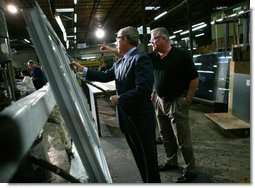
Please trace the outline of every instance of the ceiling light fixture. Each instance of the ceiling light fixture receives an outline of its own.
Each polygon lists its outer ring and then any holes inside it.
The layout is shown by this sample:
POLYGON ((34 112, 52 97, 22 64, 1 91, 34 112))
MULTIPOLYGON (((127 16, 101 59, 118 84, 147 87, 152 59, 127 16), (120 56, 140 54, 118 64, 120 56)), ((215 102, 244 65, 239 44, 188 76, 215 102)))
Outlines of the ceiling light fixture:
POLYGON ((74 4, 77 4, 77 0, 74 0, 74 4))
POLYGON ((8 6, 7 4, 7 9, 10 13, 15 14, 19 11, 18 10, 17 7, 11 4, 9 4, 8 6))
POLYGON ((96 37, 101 39, 102 38, 105 36, 105 31, 101 29, 98 29, 95 34, 96 34, 96 37))
POLYGON ((75 13, 74 16, 74 23, 77 23, 77 13, 75 13))
POLYGON ((180 35, 183 35, 189 33, 189 30, 188 30, 181 32, 180 35))
POLYGON ((61 19, 60 16, 56 15, 55 18, 60 28, 63 33, 63 37, 66 42, 67 39, 66 30, 65 29, 61 19))
POLYGON ((203 28, 207 26, 207 24, 204 24, 200 25, 197 27, 195 27, 191 30, 194 31, 195 31, 203 28))
POLYGON ((164 12, 154 18, 154 20, 156 20, 162 17, 167 14, 167 11, 164 12))
POLYGON ((146 5, 145 10, 157 10, 161 7, 159 6, 147 6, 146 5))
POLYGON ((184 30, 178 30, 174 32, 172 33, 175 34, 182 32, 184 30))
POLYGON ((62 32, 65 32, 65 29, 61 19, 60 16, 56 15, 58 16, 55 16, 55 18, 62 32))
POLYGON ((58 8, 60 9, 56 9, 55 8, 56 12, 61 13, 74 12, 74 8, 58 8))
POLYGON ((67 38, 74 38, 76 36, 74 35, 68 35, 67 38))
POLYGON ((205 22, 203 22, 193 25, 192 24, 192 28, 205 24, 205 22))
POLYGON ((195 37, 203 36, 204 34, 205 33, 202 33, 195 35, 195 37))
POLYGON ((29 43, 31 42, 27 39, 24 39, 25 42, 29 43))
POLYGON ((176 35, 173 35, 169 37, 170 40, 176 38, 176 35))

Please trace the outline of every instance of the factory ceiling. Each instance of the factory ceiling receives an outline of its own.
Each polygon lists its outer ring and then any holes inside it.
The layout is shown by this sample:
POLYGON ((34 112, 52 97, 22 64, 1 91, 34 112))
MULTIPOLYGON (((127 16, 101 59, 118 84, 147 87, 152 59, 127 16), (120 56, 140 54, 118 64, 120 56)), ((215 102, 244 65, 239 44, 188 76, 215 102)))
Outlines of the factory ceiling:
MULTIPOLYGON (((225 8, 244 2, 243 0, 78 0, 76 5, 73 0, 37 0, 38 3, 61 40, 64 44, 63 34, 55 18, 58 15, 63 23, 70 46, 72 47, 79 44, 94 45, 102 42, 107 43, 112 43, 115 41, 114 34, 121 28, 127 26, 132 26, 139 27, 143 25, 152 29, 159 26, 167 28, 170 33, 180 29, 188 30, 188 21, 192 24, 196 24, 202 21, 210 25, 211 18, 211 14, 223 8, 225 8), (104 29, 105 33, 105 37, 102 39, 97 39, 95 36, 95 31, 99 28, 104 29), (166 12, 164 16, 156 20, 154 18, 164 12, 166 12), (69 12, 58 12, 64 8, 69 8, 69 12), (145 7, 150 8, 152 10, 145 10, 145 7), (77 15, 77 21, 73 18, 77 15)), ((28 34, 26 30, 26 25, 22 15, 22 10, 35 6, 33 0, 5 0, 5 5, 7 6, 11 3, 17 6, 19 10, 17 14, 11 14, 5 10, 9 36, 11 44, 15 46, 18 42, 29 38, 28 34)), ((210 36, 211 29, 208 28, 203 40, 206 41, 210 36)))

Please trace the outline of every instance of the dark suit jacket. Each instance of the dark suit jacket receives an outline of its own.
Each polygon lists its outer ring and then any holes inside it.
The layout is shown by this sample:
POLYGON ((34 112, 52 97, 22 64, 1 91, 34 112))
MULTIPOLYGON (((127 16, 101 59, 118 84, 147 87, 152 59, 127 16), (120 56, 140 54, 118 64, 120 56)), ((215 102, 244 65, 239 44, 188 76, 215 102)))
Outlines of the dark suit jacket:
POLYGON ((125 133, 127 129, 131 128, 127 124, 127 118, 133 120, 134 126, 139 126, 140 132, 145 128, 144 126, 154 126, 154 114, 153 107, 152 103, 150 99, 153 85, 153 70, 152 63, 150 59, 146 54, 141 52, 137 48, 126 58, 124 66, 121 66, 122 59, 118 60, 113 66, 112 68, 104 72, 100 72, 96 70, 92 69, 88 69, 86 79, 92 81, 107 82, 115 80, 116 86, 116 93, 120 96, 119 101, 118 107, 119 113, 119 121, 121 130, 125 133), (141 123, 142 121, 142 125, 136 125, 141 123))
POLYGON ((115 80, 116 84, 116 91, 120 98, 119 97, 118 111, 119 123, 121 130, 125 135, 128 144, 132 152, 144 182, 159 183, 160 181, 160 176, 158 170, 157 149, 155 139, 155 117, 153 105, 151 99, 151 95, 153 84, 153 70, 152 63, 149 57, 137 49, 135 49, 127 58, 123 64, 121 59, 114 64, 113 68, 105 72, 99 72, 95 70, 89 69, 86 78, 89 80, 104 82, 115 80))

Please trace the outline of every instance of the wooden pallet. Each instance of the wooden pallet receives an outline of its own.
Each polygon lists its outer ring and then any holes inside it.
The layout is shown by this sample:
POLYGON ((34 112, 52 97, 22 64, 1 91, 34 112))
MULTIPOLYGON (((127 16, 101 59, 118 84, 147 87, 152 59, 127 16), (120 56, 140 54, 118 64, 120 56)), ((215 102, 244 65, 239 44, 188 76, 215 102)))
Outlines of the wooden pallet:
POLYGON ((250 129, 250 124, 249 124, 242 120, 234 116, 230 113, 205 113, 205 116, 210 119, 221 127, 226 130, 241 129, 250 129))

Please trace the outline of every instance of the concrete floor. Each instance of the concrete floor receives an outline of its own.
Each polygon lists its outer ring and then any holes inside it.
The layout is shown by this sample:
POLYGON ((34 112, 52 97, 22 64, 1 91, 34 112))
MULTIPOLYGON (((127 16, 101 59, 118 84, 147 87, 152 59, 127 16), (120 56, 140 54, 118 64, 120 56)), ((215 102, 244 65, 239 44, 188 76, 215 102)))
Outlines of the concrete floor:
MULTIPOLYGON (((250 135, 242 130, 224 130, 205 116, 204 113, 210 111, 210 108, 204 108, 198 103, 192 103, 190 114, 191 120, 191 130, 198 174, 197 178, 191 183, 201 183, 205 184, 216 183, 235 183, 239 185, 249 185, 251 182, 251 144, 250 135)), ((143 183, 130 150, 123 135, 118 128, 115 127, 115 110, 111 107, 107 97, 98 97, 98 104, 99 114, 102 136, 100 138, 113 183, 125 183, 130 184, 143 183)), ((67 170, 70 169, 70 165, 67 165, 67 156, 60 157, 60 149, 63 154, 63 148, 65 147, 55 146, 49 140, 47 146, 49 156, 53 158, 56 154, 54 164, 67 170)), ((163 184, 174 183, 176 178, 180 175, 183 162, 181 156, 179 156, 179 164, 180 168, 174 171, 160 172, 161 180, 163 184)), ((44 129, 44 139, 54 138, 53 132, 59 132, 59 128, 53 128, 51 121, 44 129)), ((165 154, 163 145, 158 145, 158 152, 159 164, 164 161, 165 154)), ((66 181, 54 175, 51 183, 66 183, 66 181)), ((77 177, 81 179, 83 177, 77 177)))
MULTIPOLYGON (((247 134, 247 130, 224 130, 205 116, 204 113, 210 111, 210 108, 204 108, 198 103, 192 103, 190 114, 191 122, 191 130, 194 150, 198 174, 197 178, 192 183, 250 183, 251 175, 251 165, 250 140, 249 129, 247 134)), ((114 111, 110 109, 108 100, 104 98, 98 98, 99 113, 102 131, 101 141, 109 167, 110 172, 114 183, 142 183, 140 176, 132 155, 123 135, 118 128, 115 127, 114 121, 114 111)), ((179 157, 179 163, 180 169, 173 171, 160 172, 161 179, 162 183, 174 183, 176 178, 179 177, 183 163, 181 155, 179 157)), ((158 145, 158 153, 159 163, 163 163, 165 155, 163 145, 158 145)))

